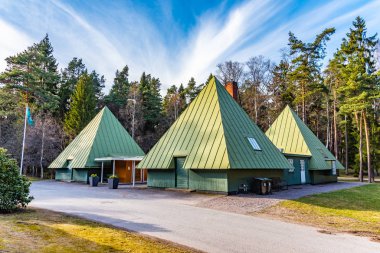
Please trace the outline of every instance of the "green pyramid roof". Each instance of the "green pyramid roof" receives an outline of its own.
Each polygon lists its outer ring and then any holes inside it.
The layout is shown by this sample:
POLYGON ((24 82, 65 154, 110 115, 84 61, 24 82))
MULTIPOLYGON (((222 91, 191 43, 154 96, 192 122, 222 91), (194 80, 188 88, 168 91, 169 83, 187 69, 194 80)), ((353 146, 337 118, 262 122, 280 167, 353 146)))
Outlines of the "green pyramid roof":
POLYGON ((184 168, 191 169, 289 169, 291 166, 286 159, 270 141, 260 129, 253 123, 245 112, 230 95, 214 76, 194 100, 173 124, 157 143, 138 165, 139 168, 160 169, 174 168, 174 157, 186 157, 184 168), (247 137, 254 137, 261 148, 261 151, 254 150, 247 137))
MULTIPOLYGON (((334 156, 316 136, 289 106, 285 108, 267 131, 266 134, 273 143, 286 154, 310 156, 311 157, 310 162, 309 169, 313 170, 324 169, 331 169, 331 165, 326 161, 335 161, 336 159, 334 156)), ((342 169, 344 168, 342 164, 337 161, 337 168, 342 169)))
POLYGON ((104 107, 91 121, 78 135, 61 153, 50 165, 49 168, 63 168, 67 166, 67 161, 72 159, 72 168, 99 167, 99 163, 94 162, 95 158, 111 156, 120 156, 127 157, 144 156, 144 152, 132 138, 126 130, 108 108, 104 107))

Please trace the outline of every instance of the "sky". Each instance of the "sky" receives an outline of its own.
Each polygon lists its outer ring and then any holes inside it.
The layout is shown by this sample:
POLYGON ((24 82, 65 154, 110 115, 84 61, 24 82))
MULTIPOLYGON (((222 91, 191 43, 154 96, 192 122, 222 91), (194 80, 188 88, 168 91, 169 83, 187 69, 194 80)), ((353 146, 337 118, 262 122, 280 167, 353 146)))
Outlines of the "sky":
POLYGON ((300 39, 307 42, 312 41, 317 34, 329 27, 336 27, 336 32, 327 44, 327 54, 326 59, 331 58, 351 26, 356 16, 360 15, 367 21, 368 36, 380 32, 380 0, 332 0, 328 1, 284 0, 219 1, 215 0, 188 0, 135 1, 129 0, 43 0, 0 0, 0 72, 6 69, 5 58, 22 51, 48 34, 54 49, 54 54, 59 64, 59 69, 65 68, 70 60, 74 57, 82 58, 89 70, 95 70, 106 78, 106 92, 111 88, 116 70, 128 65, 130 70, 130 80, 139 80, 143 71, 161 79, 163 90, 174 84, 186 84, 192 76, 199 83, 203 83, 210 73, 215 73, 217 64, 228 60, 245 62, 251 57, 261 55, 277 63, 281 58, 281 49, 287 46, 288 34, 290 30, 300 39))

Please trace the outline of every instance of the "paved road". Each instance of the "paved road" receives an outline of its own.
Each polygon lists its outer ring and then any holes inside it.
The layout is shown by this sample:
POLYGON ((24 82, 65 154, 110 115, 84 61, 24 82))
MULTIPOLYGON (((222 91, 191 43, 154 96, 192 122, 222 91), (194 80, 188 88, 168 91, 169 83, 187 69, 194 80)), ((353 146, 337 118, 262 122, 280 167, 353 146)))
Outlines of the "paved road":
POLYGON ((260 218, 196 207, 195 204, 213 196, 197 194, 190 194, 147 189, 143 190, 124 189, 110 190, 105 187, 91 188, 85 185, 47 181, 34 182, 31 188, 32 195, 36 198, 30 205, 37 207, 64 212, 84 217, 171 241, 209 252, 300 252, 304 253, 313 252, 331 252, 335 253, 344 252, 380 252, 380 244, 370 241, 366 238, 343 234, 332 235, 320 233, 315 228, 260 218))

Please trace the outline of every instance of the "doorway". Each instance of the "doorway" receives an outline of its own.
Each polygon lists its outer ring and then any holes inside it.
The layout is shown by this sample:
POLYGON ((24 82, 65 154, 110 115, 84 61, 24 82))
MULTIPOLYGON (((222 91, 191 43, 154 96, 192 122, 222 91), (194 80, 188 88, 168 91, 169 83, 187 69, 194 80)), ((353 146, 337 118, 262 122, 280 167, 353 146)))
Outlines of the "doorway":
POLYGON ((176 188, 181 188, 188 189, 189 187, 189 170, 184 168, 183 167, 184 163, 186 158, 184 157, 177 157, 179 158, 175 158, 175 162, 176 178, 176 188))
POLYGON ((300 166, 301 180, 301 184, 305 184, 306 182, 306 175, 305 164, 305 160, 300 160, 300 166))

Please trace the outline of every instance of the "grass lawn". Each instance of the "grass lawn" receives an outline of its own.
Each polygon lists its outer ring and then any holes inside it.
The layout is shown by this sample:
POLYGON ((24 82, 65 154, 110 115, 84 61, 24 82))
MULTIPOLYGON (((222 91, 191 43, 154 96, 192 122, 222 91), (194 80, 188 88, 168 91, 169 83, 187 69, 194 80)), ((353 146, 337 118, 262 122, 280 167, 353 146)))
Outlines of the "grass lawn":
POLYGON ((358 187, 327 193, 318 194, 305 197, 295 200, 290 200, 282 202, 277 205, 264 210, 261 214, 280 218, 284 220, 311 225, 322 228, 328 231, 335 232, 345 232, 372 237, 375 241, 380 241, 380 184, 371 184, 358 187))
POLYGON ((0 214, 0 252, 103 252, 194 252, 194 250, 170 243, 165 241, 118 229, 102 224, 68 216, 60 213, 39 209, 28 209, 14 214, 0 214))
POLYGON ((31 181, 31 182, 45 180, 40 178, 41 177, 37 177, 27 176, 28 180, 31 181))

